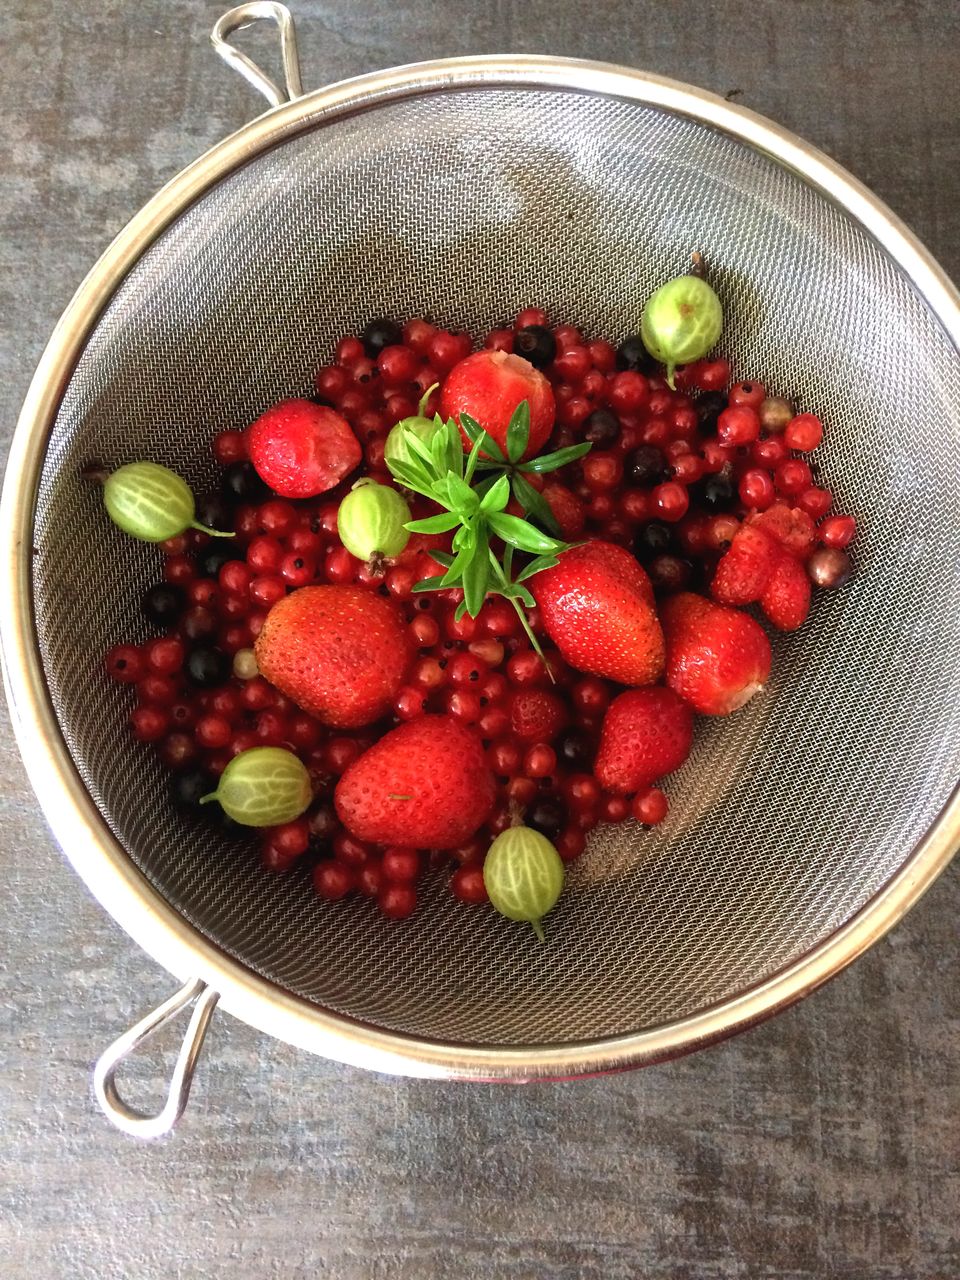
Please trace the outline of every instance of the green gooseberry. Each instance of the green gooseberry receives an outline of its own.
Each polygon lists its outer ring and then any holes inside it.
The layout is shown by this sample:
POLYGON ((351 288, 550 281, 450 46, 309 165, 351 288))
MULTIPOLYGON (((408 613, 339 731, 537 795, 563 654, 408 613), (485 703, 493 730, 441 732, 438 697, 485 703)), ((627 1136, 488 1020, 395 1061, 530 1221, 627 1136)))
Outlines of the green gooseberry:
POLYGON ((220 777, 217 789, 200 800, 201 805, 217 800, 226 814, 238 824, 253 827, 268 827, 293 821, 307 809, 312 799, 311 777, 302 761, 291 750, 275 747, 256 747, 239 753, 227 765, 220 777))
POLYGON ((644 308, 641 320, 641 337, 645 347, 654 358, 667 366, 667 382, 673 389, 676 366, 702 359, 718 341, 722 329, 723 317, 721 303, 711 286, 699 276, 690 274, 678 277, 661 286, 650 298, 644 308))
POLYGON ((364 561, 381 560, 399 555, 407 544, 411 535, 404 526, 411 520, 410 508, 400 493, 390 485, 381 484, 369 478, 359 479, 339 505, 337 520, 337 531, 341 541, 351 554, 364 561))
POLYGON ((384 457, 389 470, 392 462, 398 462, 403 464, 411 460, 411 451, 405 437, 410 431, 428 445, 443 424, 438 416, 429 419, 424 413, 430 397, 440 384, 437 383, 428 388, 419 401, 418 412, 397 422, 391 429, 385 442, 384 457))
POLYGON ((195 499, 192 491, 183 479, 167 467, 149 461, 141 461, 122 466, 107 477, 104 486, 104 502, 109 517, 123 531, 133 537, 145 542, 160 542, 178 535, 191 527, 216 537, 233 537, 234 533, 215 530, 195 521, 195 499))
POLYGON ((553 844, 541 833, 523 826, 515 826, 501 833, 490 846, 483 867, 484 884, 492 904, 499 913, 512 920, 530 922, 540 941, 544 941, 542 917, 550 911, 559 899, 564 883, 564 864, 553 844))

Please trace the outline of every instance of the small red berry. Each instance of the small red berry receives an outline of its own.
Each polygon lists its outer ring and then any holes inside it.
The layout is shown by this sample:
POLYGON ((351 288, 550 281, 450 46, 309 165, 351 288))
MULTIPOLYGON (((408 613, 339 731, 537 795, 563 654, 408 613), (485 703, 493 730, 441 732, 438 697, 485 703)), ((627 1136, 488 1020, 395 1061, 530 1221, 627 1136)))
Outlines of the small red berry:
POLYGON ((316 891, 323 898, 333 901, 341 899, 354 887, 355 878, 351 868, 342 862, 330 859, 319 863, 313 873, 313 884, 316 891))
POLYGON ((151 705, 135 707, 130 714, 130 721, 134 736, 140 742, 155 742, 164 737, 170 727, 170 713, 161 707, 151 705))
POLYGON ((670 523, 676 522, 683 518, 689 509, 690 501, 689 495, 684 485, 675 481, 668 481, 655 487, 652 492, 652 502, 656 513, 663 520, 670 523))
POLYGON ((731 406, 745 406, 757 410, 766 397, 766 391, 763 385, 751 380, 737 383, 730 388, 728 401, 731 406))
POLYGON ((584 833, 578 826, 571 826, 562 832, 554 842, 557 851, 564 862, 570 862, 576 860, 584 852, 586 845, 586 838, 584 833))
POLYGON ((819 418, 811 413, 802 413, 793 418, 787 425, 783 434, 783 438, 788 448, 802 452, 808 452, 814 450, 821 444, 823 437, 823 427, 819 418))
POLYGON ((380 888, 377 898, 379 908, 384 917, 393 920, 402 920, 412 915, 416 908, 417 900, 416 890, 412 884, 406 883, 388 883, 380 888))
POLYGON ((774 475, 777 491, 787 496, 794 496, 811 486, 812 476, 809 464, 799 459, 788 458, 777 466, 774 475))
POLYGON ((541 778, 546 777, 554 772, 557 766, 557 759, 555 751, 547 743, 540 743, 533 746, 528 750, 523 758, 523 774, 530 778, 541 778))
POLYGON ((757 468, 746 470, 740 479, 738 489, 740 499, 746 507, 761 511, 765 510, 771 506, 776 496, 775 486, 773 480, 767 471, 757 468))
POLYGON ((157 638, 147 643, 144 651, 147 663, 151 670, 162 675, 171 675, 180 671, 183 665, 185 654, 185 649, 182 641, 176 637, 169 636, 157 638))
POLYGON ((760 430, 760 420, 755 410, 748 405, 733 405, 720 413, 717 425, 717 436, 722 445, 737 447, 751 444, 759 438, 760 430))
POLYGON ((852 542, 856 534, 856 521, 854 517, 847 515, 837 515, 826 519, 820 527, 819 534, 821 542, 826 546, 838 549, 844 549, 852 542))
POLYGON ((416 850, 410 848, 392 847, 385 850, 382 860, 382 869, 384 877, 389 881, 400 882, 407 882, 415 879, 420 869, 420 857, 416 850))
POLYGON ((797 506, 807 514, 813 521, 818 521, 828 514, 833 503, 833 497, 830 491, 815 486, 811 486, 802 492, 797 499, 797 506))
POLYGON ((668 814, 668 801, 663 792, 656 788, 650 788, 635 796, 631 806, 632 816, 643 825, 652 826, 659 824, 668 814))
POLYGON ((140 649, 136 646, 128 644, 118 644, 109 650, 105 659, 106 668, 110 677, 119 683, 135 683, 146 674, 146 663, 140 649))
POLYGON ((480 904, 489 900, 484 881, 482 867, 473 863, 469 863, 460 867, 454 874, 450 882, 450 889, 453 895, 461 901, 468 904, 480 904))

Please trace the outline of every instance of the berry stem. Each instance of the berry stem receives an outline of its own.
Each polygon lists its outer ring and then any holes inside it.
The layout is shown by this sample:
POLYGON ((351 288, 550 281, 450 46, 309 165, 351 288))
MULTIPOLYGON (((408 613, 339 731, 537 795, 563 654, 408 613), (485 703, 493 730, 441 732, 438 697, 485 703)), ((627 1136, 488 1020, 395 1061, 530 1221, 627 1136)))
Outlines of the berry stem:
POLYGON ((191 521, 189 527, 214 537, 231 538, 236 536, 235 532, 231 531, 224 531, 216 530, 212 528, 195 521, 191 521))
POLYGON ((540 943, 545 943, 545 933, 543 927, 542 920, 537 919, 530 922, 531 925, 540 943))

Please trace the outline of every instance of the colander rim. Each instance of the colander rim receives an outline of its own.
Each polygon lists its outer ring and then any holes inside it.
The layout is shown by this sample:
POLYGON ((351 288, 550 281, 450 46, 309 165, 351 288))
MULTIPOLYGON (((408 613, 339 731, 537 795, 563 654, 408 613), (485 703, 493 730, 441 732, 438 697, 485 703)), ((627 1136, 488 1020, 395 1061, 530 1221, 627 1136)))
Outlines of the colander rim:
POLYGON ((411 64, 335 83, 268 111, 220 142, 168 182, 127 224, 88 274, 55 328, 31 382, 14 434, 0 504, 0 589, 12 606, 0 613, 4 683, 20 753, 50 827, 72 865, 99 902, 141 947, 182 981, 198 977, 220 992, 221 1006, 255 1028, 312 1052, 366 1068, 411 1075, 490 1080, 521 1080, 594 1074, 672 1058, 751 1026, 801 998, 846 966, 892 927, 946 867, 960 838, 960 787, 895 874, 852 918, 791 964, 735 995, 679 1020, 627 1035, 561 1044, 482 1047, 402 1035, 336 1014, 282 989, 230 957, 187 921, 151 886, 110 831, 72 762, 44 682, 32 603, 30 550, 40 469, 62 395, 89 334, 126 274, 173 220, 214 184, 263 151, 332 120, 418 94, 508 87, 601 94, 677 113, 745 142, 792 171, 849 214, 897 264, 960 351, 960 294, 930 254, 890 210, 840 165, 790 132, 749 110, 693 86, 612 64, 541 56, 491 55, 411 64))

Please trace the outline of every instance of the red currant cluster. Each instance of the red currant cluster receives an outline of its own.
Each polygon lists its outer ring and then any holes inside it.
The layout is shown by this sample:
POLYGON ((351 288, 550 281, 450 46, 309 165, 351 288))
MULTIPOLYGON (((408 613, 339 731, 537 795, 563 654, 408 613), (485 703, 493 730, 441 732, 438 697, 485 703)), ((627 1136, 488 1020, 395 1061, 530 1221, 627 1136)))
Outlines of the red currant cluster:
MULTIPOLYGON (((313 852, 315 890, 330 900, 354 890, 375 899, 386 916, 402 919, 416 908, 415 879, 438 856, 406 848, 372 849, 339 825, 330 797, 337 778, 390 724, 349 732, 328 729, 261 678, 251 648, 270 608, 290 590, 313 583, 358 583, 393 598, 402 607, 417 656, 393 706, 395 722, 441 711, 478 731, 498 781, 500 798, 486 828, 452 854, 451 892, 464 903, 486 901, 481 865, 489 844, 517 815, 549 837, 567 862, 578 858, 594 825, 634 818, 649 827, 666 817, 667 800, 656 787, 632 797, 603 792, 592 771, 601 723, 616 686, 569 668, 547 642, 534 609, 527 620, 544 645, 552 677, 532 648, 510 603, 489 597, 477 618, 454 619, 460 592, 414 594, 414 585, 438 571, 429 551, 440 540, 417 534, 397 559, 377 568, 355 559, 337 539, 337 512, 347 484, 317 499, 294 503, 271 496, 247 461, 244 434, 233 430, 218 435, 212 448, 225 473, 222 493, 201 500, 197 515, 207 525, 235 530, 233 541, 190 532, 164 543, 164 578, 144 598, 144 614, 166 633, 141 645, 118 644, 106 657, 109 674, 137 689, 130 724, 137 739, 154 744, 174 774, 174 795, 192 808, 233 756, 254 746, 287 746, 300 756, 316 781, 317 799, 304 818, 264 831, 263 863, 278 871, 313 852)), ((832 495, 815 483, 814 468, 803 457, 822 442, 822 423, 751 381, 727 387, 731 370, 723 359, 699 363, 678 372, 676 392, 669 389, 638 341, 588 341, 569 324, 548 329, 545 312, 529 308, 510 329, 494 329, 485 346, 524 355, 543 369, 553 386, 558 413, 549 451, 588 439, 594 447, 585 458, 542 480, 532 474, 568 540, 594 535, 633 548, 662 594, 708 578, 747 515, 780 504, 800 509, 819 524, 818 537, 832 562, 810 560, 810 574, 820 587, 832 585, 850 571, 845 549, 857 530, 852 516, 830 515, 832 495)), ((316 396, 346 417, 364 448, 366 473, 387 482, 383 449, 388 432, 471 348, 470 338, 414 318, 401 329, 384 320, 338 342, 335 362, 316 373, 316 396)), ((420 501, 411 504, 415 518, 430 513, 420 501)))

